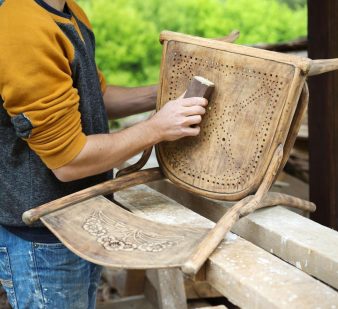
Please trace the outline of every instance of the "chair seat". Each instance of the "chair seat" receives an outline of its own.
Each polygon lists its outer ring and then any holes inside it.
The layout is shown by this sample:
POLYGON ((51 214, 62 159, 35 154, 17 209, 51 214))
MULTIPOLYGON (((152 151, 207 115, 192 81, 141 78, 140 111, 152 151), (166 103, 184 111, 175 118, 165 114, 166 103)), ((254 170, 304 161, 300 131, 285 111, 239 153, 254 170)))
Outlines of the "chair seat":
POLYGON ((56 211, 41 218, 42 222, 73 252, 85 259, 104 266, 116 268, 139 269, 166 268, 181 266, 208 231, 208 229, 194 228, 157 223, 135 215, 112 202, 102 196, 98 196, 67 208, 56 211))

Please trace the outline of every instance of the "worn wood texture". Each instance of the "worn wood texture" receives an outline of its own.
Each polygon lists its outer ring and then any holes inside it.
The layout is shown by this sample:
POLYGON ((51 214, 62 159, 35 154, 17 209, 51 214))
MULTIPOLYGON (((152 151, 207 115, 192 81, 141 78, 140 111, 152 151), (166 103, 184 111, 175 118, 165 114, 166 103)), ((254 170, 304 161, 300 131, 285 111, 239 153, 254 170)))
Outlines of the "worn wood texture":
POLYGON ((200 76, 194 76, 190 82, 184 95, 184 98, 199 97, 201 97, 209 100, 211 96, 215 86, 214 83, 200 76))
POLYGON ((139 295, 143 294, 144 290, 145 274, 145 270, 123 269, 115 269, 103 268, 107 272, 111 272, 110 275, 111 281, 110 286, 117 290, 119 296, 124 297, 139 295))
POLYGON ((237 45, 170 33, 162 33, 162 39, 167 43, 164 47, 166 50, 161 68, 161 89, 158 99, 157 109, 161 108, 166 102, 178 96, 183 92, 192 76, 199 75, 215 82, 215 90, 209 102, 207 112, 204 116, 201 125, 201 134, 196 137, 184 138, 174 142, 165 142, 157 145, 157 153, 160 164, 167 177, 178 185, 196 193, 219 199, 238 200, 257 190, 266 172, 269 163, 277 146, 285 142, 305 78, 304 71, 308 70, 310 60, 297 57, 287 57, 271 52, 237 45))
POLYGON ((116 175, 116 178, 125 175, 136 172, 137 171, 143 168, 149 159, 151 155, 153 147, 154 146, 152 146, 148 148, 143 152, 141 157, 135 164, 131 165, 119 170, 116 175))
POLYGON ((22 220, 27 224, 32 224, 43 216, 64 208, 68 207, 80 202, 85 201, 93 197, 101 195, 101 194, 106 195, 125 188, 139 184, 157 180, 163 179, 163 174, 159 168, 150 169, 126 175, 122 177, 111 180, 105 182, 85 189, 66 196, 50 202, 30 210, 26 211, 23 215, 22 220))
POLYGON ((226 309, 228 308, 223 305, 218 305, 220 306, 215 306, 203 307, 199 307, 199 309, 226 309))
MULTIPOLYGON (((338 120, 338 73, 336 72, 321 76, 310 78, 309 83, 310 92, 309 115, 309 121, 310 185, 310 199, 318 205, 318 211, 311 217, 316 221, 331 228, 338 229, 338 120)), ((308 53, 313 59, 324 58, 338 57, 338 2, 335 0, 324 0, 320 2, 320 9, 316 0, 308 0, 308 17, 309 23, 308 30, 309 46, 308 53)))
POLYGON ((210 257, 207 266, 207 280, 233 303, 243 308, 283 308, 287 309, 292 308, 334 308, 338 303, 338 293, 321 282, 314 279, 295 267, 292 267, 278 258, 257 247, 250 243, 239 238, 234 242, 230 241, 221 243, 214 253, 210 257))
POLYGON ((147 301, 143 295, 139 295, 141 296, 136 296, 121 298, 123 299, 114 300, 103 303, 98 303, 96 307, 96 309, 156 309, 147 301))
POLYGON ((187 299, 200 299, 222 297, 222 294, 220 293, 216 290, 206 281, 194 281, 188 278, 185 278, 185 290, 187 299))
MULTIPOLYGON (((284 262, 278 258, 233 234, 229 233, 226 238, 216 250, 208 259, 206 274, 208 282, 232 302, 242 308, 318 308, 334 308, 338 300, 338 293, 324 284, 314 279, 300 270, 284 262)), ((162 194, 158 193, 144 185, 117 192, 115 197, 128 208, 139 216, 159 222, 173 224, 182 224, 186 226, 205 227, 213 226, 212 222, 177 203, 162 194)), ((178 190, 177 195, 181 195, 178 190)))
POLYGON ((261 203, 261 201, 268 191, 272 184, 280 165, 283 155, 283 149, 282 145, 279 145, 276 150, 265 176, 259 188, 254 196, 249 196, 238 202, 222 216, 215 226, 203 239, 193 251, 193 252, 187 261, 183 264, 182 269, 186 274, 196 274, 208 257, 214 250, 218 244, 224 237, 227 232, 229 232, 240 216, 251 212, 265 205, 261 203))
POLYGON ((289 158, 292 149, 295 143, 297 137, 304 117, 308 106, 309 96, 309 92, 307 83, 305 83, 304 87, 303 87, 299 101, 297 105, 295 113, 292 122, 291 127, 288 133, 288 136, 285 143, 283 151, 284 151, 283 159, 280 165, 279 171, 277 175, 281 173, 283 169, 289 158))
MULTIPOLYGON (((202 97, 208 99, 211 95, 214 89, 214 84, 210 81, 207 80, 202 77, 198 76, 194 76, 189 84, 183 98, 198 97, 202 97)), ((148 160, 151 154, 153 146, 151 146, 144 151, 140 159, 134 164, 118 171, 115 177, 118 177, 132 173, 137 171, 144 167, 148 160)))
POLYGON ((250 215, 250 217, 245 217, 231 230, 235 233, 270 252, 288 262, 307 273, 338 289, 338 233, 301 216, 291 212, 281 207, 276 207, 265 211, 259 211, 250 215))
MULTIPOLYGON (((338 289, 338 233, 325 227, 320 225, 313 221, 298 215, 291 211, 281 207, 273 207, 273 208, 261 210, 251 214, 239 220, 232 229, 232 231, 262 248, 301 269, 305 272, 338 289)), ((150 187, 198 213, 212 221, 217 222, 231 206, 230 203, 213 200, 191 194, 178 188, 167 180, 151 183, 150 187)), ((270 193, 269 199, 272 195, 276 195, 276 204, 282 205, 278 200, 278 193, 270 193)), ((268 204, 275 204, 268 200, 268 204)))
POLYGON ((56 211, 41 218, 43 223, 71 250, 81 257, 94 263, 109 267, 135 269, 148 269, 174 267, 181 266, 195 247, 206 233, 207 229, 200 229, 162 224, 138 217, 103 197, 99 196, 77 204, 69 208, 56 211))
POLYGON ((172 268, 174 269, 147 270, 146 274, 147 278, 150 282, 156 292, 156 301, 152 300, 152 304, 155 304, 155 308, 162 309, 187 309, 187 303, 184 285, 183 275, 181 271, 176 268, 172 268))

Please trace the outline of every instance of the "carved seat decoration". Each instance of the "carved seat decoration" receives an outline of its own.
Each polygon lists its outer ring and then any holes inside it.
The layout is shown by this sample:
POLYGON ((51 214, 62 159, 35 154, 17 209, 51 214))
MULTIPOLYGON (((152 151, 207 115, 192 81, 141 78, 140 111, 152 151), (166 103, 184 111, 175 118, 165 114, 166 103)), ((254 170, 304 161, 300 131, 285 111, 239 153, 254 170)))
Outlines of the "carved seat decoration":
POLYGON ((308 103, 308 90, 305 77, 338 69, 338 59, 315 60, 237 45, 227 42, 196 37, 166 31, 161 33, 160 39, 163 45, 163 52, 157 110, 161 109, 166 102, 176 98, 188 89, 185 96, 209 96, 209 103, 201 124, 201 134, 196 137, 188 137, 172 142, 164 142, 155 146, 160 168, 137 171, 148 159, 151 149, 146 150, 140 162, 120 172, 118 178, 73 194, 28 211, 22 217, 28 225, 39 219, 69 248, 81 257, 102 265, 123 268, 144 268, 181 267, 185 273, 194 275, 237 220, 241 217, 259 208, 280 204, 309 211, 316 210, 313 203, 281 194, 269 194, 269 189, 286 162, 293 145, 308 103), (104 198, 89 199, 95 196, 111 193, 135 185, 165 178, 190 192, 211 198, 238 202, 221 218, 214 228, 210 230, 168 225, 153 222, 132 214, 104 198), (210 97, 211 82, 215 85, 210 97))

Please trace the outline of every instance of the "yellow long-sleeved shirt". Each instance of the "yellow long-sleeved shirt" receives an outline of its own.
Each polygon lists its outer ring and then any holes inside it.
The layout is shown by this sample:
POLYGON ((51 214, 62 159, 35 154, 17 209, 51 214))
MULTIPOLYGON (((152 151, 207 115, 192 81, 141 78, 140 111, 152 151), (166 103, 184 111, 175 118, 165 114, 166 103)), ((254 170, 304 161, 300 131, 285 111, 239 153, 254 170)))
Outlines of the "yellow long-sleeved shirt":
MULTIPOLYGON (((0 92, 4 103, 4 107, 12 119, 19 136, 25 139, 32 150, 37 153, 46 165, 50 168, 57 168, 69 162, 80 152, 86 141, 85 134, 82 129, 79 107, 80 98, 79 87, 74 81, 75 75, 74 69, 83 71, 76 74, 87 74, 93 79, 97 78, 94 73, 88 67, 76 67, 80 57, 87 58, 80 49, 90 48, 90 43, 85 41, 85 36, 91 27, 86 15, 74 1, 67 1, 69 13, 61 13, 48 6, 43 1, 9 0, 3 3, 0 13, 0 92), (86 31, 80 31, 83 26, 87 27, 86 31), (23 123, 27 124, 24 128, 23 123)), ((103 75, 99 73, 103 92, 105 87, 103 75)))
POLYGON ((0 0, 0 224, 16 226, 24 225, 21 219, 22 213, 29 209, 104 181, 111 178, 111 172, 67 183, 60 182, 50 170, 67 164, 79 153, 85 144, 87 135, 107 133, 109 129, 102 94, 106 88, 103 76, 98 70, 94 59, 95 41, 88 19, 78 5, 72 0, 67 0, 66 12, 58 12, 41 0, 0 0))

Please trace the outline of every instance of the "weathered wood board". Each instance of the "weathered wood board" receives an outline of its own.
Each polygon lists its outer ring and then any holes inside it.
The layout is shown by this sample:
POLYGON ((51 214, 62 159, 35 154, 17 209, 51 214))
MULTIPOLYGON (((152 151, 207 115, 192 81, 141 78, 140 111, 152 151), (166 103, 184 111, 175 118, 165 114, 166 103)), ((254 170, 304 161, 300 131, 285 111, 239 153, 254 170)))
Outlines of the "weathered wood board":
MULTIPOLYGON (((288 262, 300 268, 305 272, 319 279, 338 289, 338 233, 335 231, 320 225, 291 211, 281 207, 274 207, 257 211, 239 220, 233 228, 232 231, 259 246, 288 262)), ((213 221, 217 221, 226 211, 230 204, 193 195, 178 188, 168 181, 159 181, 148 185, 175 200, 181 204, 199 213, 213 221)))
POLYGON ((120 299, 110 301, 103 303, 98 303, 96 309, 156 309, 145 299, 146 298, 142 295, 138 296, 135 296, 127 297, 120 299))
POLYGON ((187 298, 185 292, 183 276, 182 272, 176 268, 171 269, 147 270, 146 275, 149 282, 156 291, 156 297, 152 296, 152 303, 155 308, 162 309, 174 309, 178 308, 183 309, 187 309, 187 298))
MULTIPOLYGON (((206 276, 209 283, 232 302, 242 308, 333 308, 338 302, 338 293, 324 284, 260 248, 233 234, 229 233, 227 237, 210 257, 207 264, 206 276)), ((141 216, 160 222, 185 224, 185 226, 206 227, 213 225, 213 223, 161 194, 144 185, 142 185, 123 191, 116 194, 116 199, 125 206, 141 216)))
POLYGON ((233 241, 223 242, 209 258, 207 266, 207 280, 218 290, 223 294, 232 302, 243 308, 253 309, 254 308, 304 308, 308 309, 327 308, 334 309, 338 304, 338 293, 324 284, 285 262, 250 243, 240 238, 238 238, 233 241))
POLYGON ((337 232, 308 219, 289 211, 282 207, 276 207, 255 212, 248 217, 244 217, 232 228, 233 232, 272 253, 307 273, 338 289, 338 234, 337 232))

